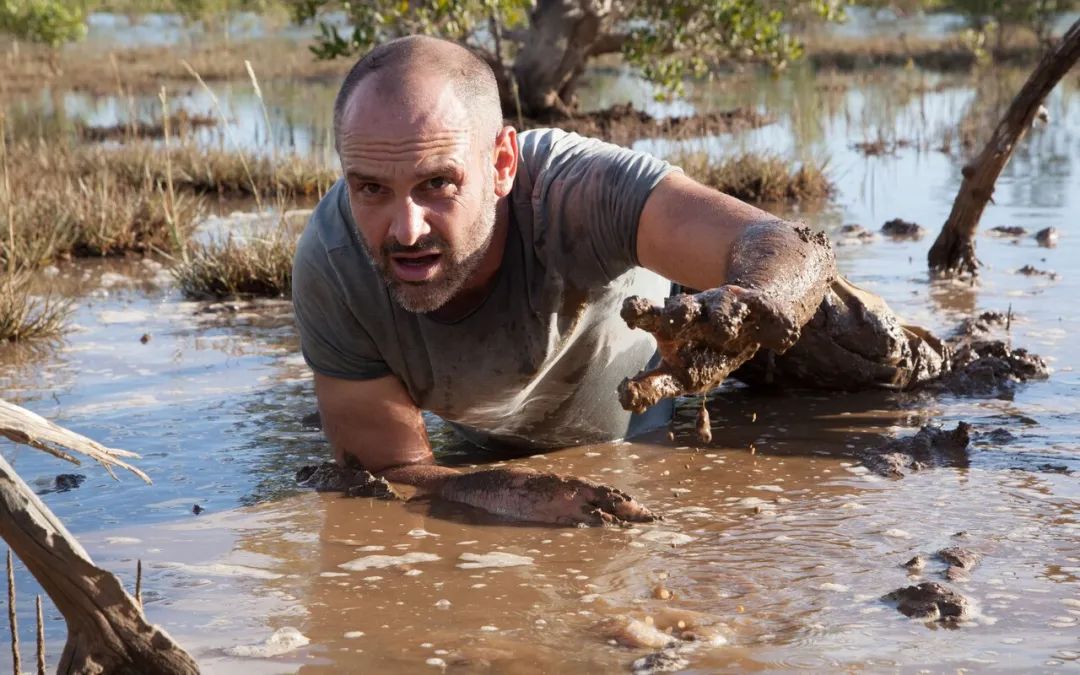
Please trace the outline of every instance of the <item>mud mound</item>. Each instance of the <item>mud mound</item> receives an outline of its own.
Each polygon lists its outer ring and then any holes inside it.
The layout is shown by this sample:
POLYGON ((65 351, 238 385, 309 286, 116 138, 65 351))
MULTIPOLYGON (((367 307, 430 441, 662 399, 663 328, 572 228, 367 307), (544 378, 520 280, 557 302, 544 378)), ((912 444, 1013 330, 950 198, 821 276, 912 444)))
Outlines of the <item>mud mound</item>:
POLYGON ((318 465, 306 465, 297 471, 296 480, 298 485, 321 491, 341 492, 350 497, 371 497, 381 499, 396 500, 401 498, 385 479, 377 477, 365 470, 353 467, 343 468, 332 462, 325 462, 318 465))
POLYGON ((861 452, 862 463, 870 470, 880 475, 893 478, 901 478, 908 473, 935 467, 960 467, 967 466, 969 462, 968 445, 969 447, 971 426, 964 422, 959 422, 955 428, 950 430, 925 426, 913 436, 891 440, 880 448, 868 449, 861 452))
MULTIPOLYGON (((669 138, 705 137, 757 128, 774 122, 774 118, 748 108, 739 108, 726 111, 703 113, 695 115, 657 118, 628 104, 616 105, 603 110, 555 119, 524 119, 524 128, 554 126, 586 136, 598 138, 619 144, 626 144, 637 139, 662 137, 669 138)), ((511 123, 517 124, 517 120, 510 119, 511 123)))
POLYGON ((927 621, 954 623, 968 618, 971 613, 971 604, 968 599, 956 592, 936 582, 926 582, 920 584, 898 589, 884 596, 883 600, 896 603, 896 608, 906 616, 927 621))

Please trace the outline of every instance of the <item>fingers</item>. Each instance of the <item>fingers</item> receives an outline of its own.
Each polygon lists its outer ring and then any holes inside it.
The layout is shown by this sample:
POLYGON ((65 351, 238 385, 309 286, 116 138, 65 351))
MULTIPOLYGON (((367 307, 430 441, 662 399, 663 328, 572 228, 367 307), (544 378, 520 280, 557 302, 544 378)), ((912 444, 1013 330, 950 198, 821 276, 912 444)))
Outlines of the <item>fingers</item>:
POLYGON ((619 386, 618 391, 620 403, 624 409, 640 413, 664 398, 674 397, 683 392, 684 388, 669 370, 668 364, 662 364, 658 368, 624 380, 619 386))
POLYGON ((650 510, 639 503, 627 494, 617 489, 602 485, 594 488, 594 494, 582 511, 593 524, 617 524, 622 525, 632 522, 652 522, 657 518, 650 510))
POLYGON ((637 296, 630 297, 625 300, 620 314, 629 327, 642 329, 654 334, 658 340, 670 340, 679 337, 687 329, 699 321, 703 314, 703 308, 695 296, 682 294, 667 298, 662 308, 654 304, 650 300, 637 296))

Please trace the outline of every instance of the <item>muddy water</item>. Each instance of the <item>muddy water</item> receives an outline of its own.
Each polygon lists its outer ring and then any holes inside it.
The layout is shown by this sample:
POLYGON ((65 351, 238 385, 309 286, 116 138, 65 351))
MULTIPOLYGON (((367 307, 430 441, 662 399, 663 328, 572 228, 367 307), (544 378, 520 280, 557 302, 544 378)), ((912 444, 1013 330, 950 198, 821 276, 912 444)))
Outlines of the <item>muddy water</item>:
MULTIPOLYGON (((1030 236, 1012 240, 980 235, 983 276, 977 287, 929 281, 923 260, 930 242, 838 242, 841 267, 854 281, 883 295, 904 316, 942 332, 977 311, 1013 309, 1012 341, 1047 356, 1054 371, 1049 381, 1021 386, 1010 399, 901 399, 883 395, 752 395, 734 388, 713 396, 714 441, 704 449, 691 437, 691 401, 674 442, 661 435, 626 444, 577 448, 515 462, 617 484, 665 515, 663 523, 628 530, 543 528, 509 524, 445 504, 372 502, 298 492, 291 486, 294 469, 327 456, 320 434, 300 421, 315 406, 285 303, 207 305, 181 301, 162 269, 142 262, 67 266, 43 281, 77 300, 76 330, 54 349, 5 354, 0 394, 108 444, 139 451, 155 485, 113 481, 96 467, 73 468, 35 451, 3 445, 4 455, 80 538, 97 560, 132 584, 136 558, 144 560, 146 612, 193 652, 208 672, 327 672, 448 670, 502 672, 622 671, 666 641, 656 629, 693 630, 703 639, 676 650, 692 670, 974 669, 1048 670, 1076 666, 1080 647, 1080 445, 1077 316, 1080 177, 1074 169, 1080 117, 1074 80, 1050 99, 1051 127, 1034 130, 1003 176, 983 225, 1055 226, 1062 236, 1057 248, 1040 248, 1030 236), (1004 443, 977 439, 968 466, 921 472, 895 482, 866 475, 851 456, 883 435, 911 434, 922 423, 970 421, 979 432, 1003 426, 1016 437, 1004 443), (909 621, 878 598, 913 581, 941 580, 944 564, 932 561, 917 579, 899 565, 913 556, 959 543, 985 555, 966 582, 949 583, 976 602, 976 616, 954 631, 909 621), (283 627, 294 627, 311 642, 275 657, 263 643, 283 627), (48 492, 53 476, 75 470, 89 477, 76 491, 48 492), (1026 264, 1061 273, 1056 279, 1016 274, 1026 264)), ((944 218, 957 185, 960 159, 927 149, 977 95, 969 83, 928 79, 917 94, 907 84, 916 74, 892 73, 886 78, 845 84, 799 77, 732 86, 719 82, 691 93, 694 107, 758 105, 779 115, 777 124, 737 137, 639 146, 663 153, 684 147, 722 154, 743 148, 828 158, 840 190, 835 207, 802 217, 831 230, 854 221, 874 230, 893 216, 921 222, 933 230, 944 218), (915 141, 893 154, 867 158, 850 146, 882 135, 915 141)), ((616 74, 594 76, 593 102, 650 98, 633 80, 616 74)), ((29 642, 33 583, 20 568, 18 578, 24 644, 29 642)), ((238 105, 238 138, 257 144, 259 116, 238 105)), ((49 608, 47 628, 51 664, 63 645, 63 625, 49 608)), ((444 453, 452 441, 437 420, 428 420, 436 445, 444 453)), ((492 462, 492 458, 453 456, 456 462, 492 462)), ((319 139, 322 128, 313 120, 305 133, 319 139)))

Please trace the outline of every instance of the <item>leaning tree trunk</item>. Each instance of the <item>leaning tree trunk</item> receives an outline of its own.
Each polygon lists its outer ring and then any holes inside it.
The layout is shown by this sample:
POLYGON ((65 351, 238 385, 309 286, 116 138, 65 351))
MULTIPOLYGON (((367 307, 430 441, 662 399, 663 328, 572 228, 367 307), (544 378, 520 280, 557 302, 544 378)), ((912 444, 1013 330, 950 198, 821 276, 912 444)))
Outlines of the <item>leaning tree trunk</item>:
POLYGON ((522 112, 527 116, 539 119, 553 119, 569 116, 573 108, 573 94, 589 57, 595 53, 594 48, 603 36, 603 27, 612 12, 613 0, 538 0, 530 16, 530 28, 524 36, 513 67, 522 112))
MULTIPOLYGON (((58 673, 92 673, 193 675, 199 673, 195 661, 161 629, 147 622, 139 605, 126 591, 114 575, 96 566, 78 542, 17 474, 4 458, 0 455, 0 535, 35 577, 63 615, 68 629, 68 638, 57 669, 58 673)), ((65 449, 88 455, 108 466, 114 464, 129 468, 145 479, 145 474, 114 458, 132 454, 107 448, 53 424, 22 408, 0 400, 0 433, 15 441, 29 444, 74 461, 65 449)))
POLYGON ((1076 21, 1068 30, 1057 45, 1044 56, 1013 101, 995 129, 988 143, 974 161, 964 166, 962 170, 963 180, 949 216, 928 255, 929 268, 937 272, 975 274, 978 263, 975 254, 974 234, 981 215, 994 190, 994 185, 1016 146, 1031 125, 1042 102, 1058 82, 1080 58, 1080 21, 1076 21))

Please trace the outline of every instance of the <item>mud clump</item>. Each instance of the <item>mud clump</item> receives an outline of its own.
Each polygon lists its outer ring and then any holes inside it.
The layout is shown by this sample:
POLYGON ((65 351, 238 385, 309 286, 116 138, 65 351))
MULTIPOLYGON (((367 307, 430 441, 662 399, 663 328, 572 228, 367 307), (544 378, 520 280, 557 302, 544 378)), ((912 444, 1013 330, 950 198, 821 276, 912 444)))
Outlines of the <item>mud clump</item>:
POLYGON ((1014 318, 1011 312, 985 312, 974 318, 965 319, 947 343, 952 353, 952 368, 941 377, 924 385, 923 390, 965 396, 993 396, 1011 398, 1016 384, 1032 380, 1046 379, 1049 375, 1049 368, 1042 358, 1022 348, 1013 348, 1008 341, 990 337, 996 329, 1003 327, 1008 331, 1014 318))
POLYGON ((366 497, 389 500, 397 500, 402 499, 384 478, 377 477, 366 470, 355 467, 341 467, 331 461, 316 465, 306 465, 296 472, 297 485, 320 491, 342 492, 349 497, 366 497))
POLYGON ((689 667, 689 661, 685 658, 675 649, 668 648, 642 657, 632 662, 630 671, 635 675, 648 675, 652 673, 667 672, 679 672, 689 667))
POLYGON ((996 235, 1006 237, 1020 237, 1025 235, 1029 232, 1025 228, 1018 226, 997 226, 990 229, 989 232, 996 235))
POLYGON ((898 589, 884 596, 883 600, 896 603, 897 610, 908 617, 930 622, 955 623, 968 618, 971 613, 971 604, 969 600, 955 591, 935 582, 925 582, 920 584, 898 589))
POLYGON ((881 232, 885 235, 894 239, 918 239, 924 236, 926 231, 924 227, 916 223, 897 218, 886 222, 882 227, 881 232))
POLYGON ((1027 276, 1045 276, 1052 280, 1057 279, 1058 274, 1054 272, 1039 269, 1029 264, 1024 266, 1017 271, 1017 273, 1027 276))
POLYGON ((864 450, 860 455, 864 466, 876 474, 892 478, 902 478, 908 473, 935 467, 963 467, 969 464, 969 455, 967 449, 969 445, 971 425, 960 421, 955 428, 950 430, 925 426, 913 436, 899 439, 893 439, 880 448, 864 450))
POLYGON ((967 581, 971 570, 976 566, 981 559, 980 555, 971 550, 960 547, 949 547, 938 551, 937 557, 950 566, 945 570, 945 578, 951 581, 967 581))
POLYGON ((875 239, 877 235, 858 224, 846 224, 840 228, 839 233, 841 236, 841 241, 846 242, 866 243, 875 239))
POLYGON ((974 568, 981 559, 981 556, 976 552, 960 547, 949 547, 938 551, 937 556, 943 561, 952 566, 955 566, 965 570, 970 570, 974 568))
POLYGON ((1048 227, 1038 231, 1035 235, 1035 239, 1040 246, 1050 248, 1055 247, 1059 239, 1057 230, 1053 227, 1048 227))
POLYGON ((708 136, 756 128, 770 124, 776 119, 749 108, 737 108, 732 110, 697 114, 688 116, 677 116, 658 118, 628 103, 614 105, 604 110, 553 119, 524 120, 526 128, 556 125, 565 130, 621 144, 642 138, 671 137, 682 138, 708 136))
POLYGON ((1011 397, 1016 384, 1032 380, 1046 379, 1049 375, 1049 368, 1042 358, 1022 348, 1013 349, 1006 342, 999 340, 972 340, 960 345, 954 352, 954 369, 941 378, 927 385, 929 390, 965 396, 998 396, 1011 397))

